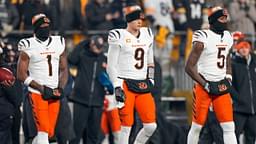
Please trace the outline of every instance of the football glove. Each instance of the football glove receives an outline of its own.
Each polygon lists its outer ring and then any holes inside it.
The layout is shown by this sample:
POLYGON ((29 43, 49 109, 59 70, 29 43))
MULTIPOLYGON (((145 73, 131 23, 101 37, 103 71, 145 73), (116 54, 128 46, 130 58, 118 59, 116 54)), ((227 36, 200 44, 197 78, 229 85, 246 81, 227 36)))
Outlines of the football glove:
POLYGON ((125 95, 121 87, 116 87, 115 89, 115 93, 116 101, 124 103, 125 101, 125 95))
POLYGON ((63 98, 64 94, 63 96, 63 89, 61 88, 52 89, 52 88, 45 86, 44 86, 42 94, 42 98, 45 100, 58 100, 62 98, 63 98))

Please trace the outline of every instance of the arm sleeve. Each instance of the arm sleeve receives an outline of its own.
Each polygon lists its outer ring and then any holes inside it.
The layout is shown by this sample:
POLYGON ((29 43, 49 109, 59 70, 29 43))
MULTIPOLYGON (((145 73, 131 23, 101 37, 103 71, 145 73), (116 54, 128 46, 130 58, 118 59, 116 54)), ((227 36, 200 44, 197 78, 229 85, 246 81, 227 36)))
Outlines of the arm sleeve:
POLYGON ((154 64, 154 60, 153 47, 154 43, 153 45, 154 39, 154 37, 151 29, 149 28, 148 27, 148 32, 151 40, 151 44, 149 46, 148 56, 147 61, 148 61, 148 65, 150 65, 154 64))
POLYGON ((117 67, 118 63, 119 55, 121 47, 119 45, 115 44, 110 44, 109 47, 108 53, 108 57, 107 64, 108 62, 107 68, 107 72, 109 75, 110 79, 112 82, 115 88, 116 87, 122 87, 122 84, 123 80, 119 78, 118 77, 118 71, 117 67))
POLYGON ((150 45, 148 53, 148 65, 154 64, 154 60, 153 49, 153 41, 150 45))
POLYGON ((108 54, 107 58, 108 56, 107 64, 108 64, 107 68, 107 72, 109 75, 110 79, 115 87, 122 87, 123 80, 119 78, 118 77, 118 64, 120 51, 122 46, 121 43, 121 34, 119 30, 115 29, 113 30, 111 30, 108 35, 108 43, 109 45, 108 54))

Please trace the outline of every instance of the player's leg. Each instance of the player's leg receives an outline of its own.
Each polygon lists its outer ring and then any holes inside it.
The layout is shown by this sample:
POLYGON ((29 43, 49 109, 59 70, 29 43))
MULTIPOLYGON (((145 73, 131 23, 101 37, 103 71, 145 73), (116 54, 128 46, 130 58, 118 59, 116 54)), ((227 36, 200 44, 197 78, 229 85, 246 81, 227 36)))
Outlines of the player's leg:
POLYGON ((211 102, 211 99, 207 92, 198 84, 195 84, 194 88, 193 89, 193 99, 192 114, 193 112, 192 122, 190 130, 188 134, 187 144, 198 144, 199 138, 200 133, 203 126, 206 120, 207 119, 209 106, 211 102))
POLYGON ((30 96, 30 101, 32 106, 34 119, 36 124, 38 133, 37 134, 35 138, 33 139, 32 144, 49 144, 48 138, 49 134, 49 130, 50 126, 48 114, 48 101, 43 100, 41 95, 40 94, 32 93, 28 96, 30 96))
POLYGON ((53 137, 55 135, 55 131, 56 125, 58 119, 60 108, 60 101, 58 100, 56 101, 49 101, 49 125, 50 123, 49 132, 49 138, 53 137))
POLYGON ((118 144, 119 139, 120 137, 121 123, 118 111, 118 109, 116 108, 112 110, 107 112, 108 120, 110 124, 111 130, 114 137, 114 144, 118 144))
POLYGON ((135 107, 143 124, 143 127, 139 132, 136 137, 134 144, 145 144, 147 141, 152 135, 156 129, 157 126, 156 121, 156 116, 155 105, 154 100, 151 93, 141 94, 135 97, 135 107))
POLYGON ((120 138, 118 144, 128 144, 129 140, 130 131, 134 121, 134 108, 135 96, 136 94, 128 90, 128 88, 126 84, 124 84, 123 87, 124 93, 126 98, 125 100, 125 104, 123 108, 119 109, 119 114, 121 122, 121 127, 120 138))
POLYGON ((223 134, 224 142, 226 144, 237 144, 237 141, 235 133, 235 126, 233 120, 233 110, 232 105, 231 98, 230 94, 225 94, 214 98, 213 101, 213 108, 215 112, 217 118, 220 123, 221 126, 223 130, 223 134))

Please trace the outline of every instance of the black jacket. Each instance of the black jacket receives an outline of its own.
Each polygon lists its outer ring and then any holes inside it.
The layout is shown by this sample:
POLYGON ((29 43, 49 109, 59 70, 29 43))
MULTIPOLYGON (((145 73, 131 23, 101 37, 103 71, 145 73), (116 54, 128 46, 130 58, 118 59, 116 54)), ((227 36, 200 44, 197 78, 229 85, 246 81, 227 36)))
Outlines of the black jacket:
POLYGON ((246 59, 239 56, 235 56, 232 60, 232 71, 233 79, 232 84, 235 91, 232 93, 234 110, 235 112, 239 112, 251 114, 255 114, 256 108, 256 55, 252 54, 251 55, 251 60, 248 66, 246 59))
MULTIPOLYGON (((9 116, 14 115, 15 110, 21 105, 21 102, 23 97, 22 90, 22 86, 20 81, 16 80, 13 86, 9 87, 5 87, 4 85, 0 84, 0 110, 1 108, 0 115, 0 119, 6 116, 9 116)), ((3 66, 2 64, 0 67, 3 66)))
POLYGON ((98 55, 96 55, 89 50, 89 42, 90 41, 86 40, 82 42, 71 52, 71 53, 68 58, 68 62, 72 65, 74 65, 77 67, 78 71, 77 75, 75 79, 75 84, 73 89, 73 93, 71 94, 70 99, 72 101, 90 106, 103 106, 103 104, 105 93, 103 86, 100 84, 97 77, 99 76, 102 71, 106 71, 106 57, 103 53, 98 55))

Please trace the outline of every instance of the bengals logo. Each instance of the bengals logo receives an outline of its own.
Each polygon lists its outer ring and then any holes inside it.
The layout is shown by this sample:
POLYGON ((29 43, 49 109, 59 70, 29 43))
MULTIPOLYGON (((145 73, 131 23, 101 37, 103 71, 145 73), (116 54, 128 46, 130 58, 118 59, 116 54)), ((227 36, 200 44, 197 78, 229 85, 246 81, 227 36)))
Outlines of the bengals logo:
POLYGON ((61 94, 59 90, 58 89, 54 89, 53 91, 53 95, 56 96, 61 96, 61 94))
POLYGON ((138 82, 138 87, 141 89, 147 89, 148 87, 148 85, 144 82, 140 82, 139 84, 138 82))
POLYGON ((218 85, 218 88, 220 92, 226 91, 227 90, 227 86, 224 84, 220 84, 222 85, 218 85))

